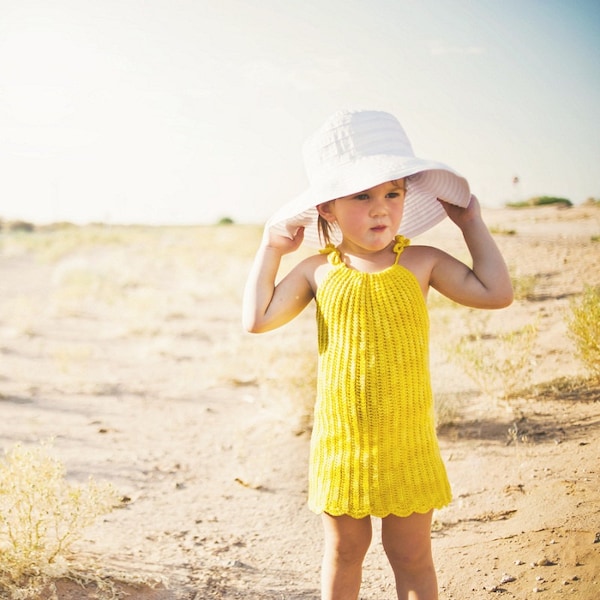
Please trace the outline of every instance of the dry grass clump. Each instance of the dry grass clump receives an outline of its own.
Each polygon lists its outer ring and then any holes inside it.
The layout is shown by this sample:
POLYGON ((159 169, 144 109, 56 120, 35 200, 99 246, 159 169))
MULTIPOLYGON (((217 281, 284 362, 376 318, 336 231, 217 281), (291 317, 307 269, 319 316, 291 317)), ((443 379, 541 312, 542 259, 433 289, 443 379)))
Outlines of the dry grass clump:
POLYGON ((438 429, 454 423, 461 417, 462 401, 463 396, 461 393, 453 392, 437 392, 434 396, 435 425, 437 430, 438 429))
POLYGON ((448 350, 449 357, 459 365, 465 373, 488 397, 503 400, 507 400, 529 380, 535 365, 532 352, 538 333, 537 326, 532 324, 513 330, 494 334, 485 332, 481 325, 486 320, 482 320, 478 326, 476 322, 469 334, 460 337, 448 350))
POLYGON ((312 311, 308 310, 288 326, 276 331, 258 335, 244 334, 236 351, 238 372, 242 382, 251 383, 257 387, 261 404, 279 420, 289 423, 290 429, 299 434, 311 428, 316 391, 317 366, 318 356, 316 344, 316 327, 312 311))
POLYGON ((589 401, 594 402, 600 400, 600 378, 568 377, 563 376, 552 380, 535 385, 525 390, 527 397, 539 400, 568 401, 589 401))
POLYGON ((65 469, 61 462, 50 456, 47 445, 29 448, 17 445, 8 451, 0 462, 0 596, 12 600, 25 600, 39 598, 42 592, 51 588, 54 580, 65 577, 80 570, 71 553, 72 544, 81 537, 85 529, 99 517, 111 511, 118 503, 117 493, 110 483, 98 483, 91 479, 84 485, 77 485, 66 482, 65 469))
POLYGON ((511 281, 513 289, 514 298, 516 301, 523 300, 528 300, 534 297, 535 290, 538 282, 538 277, 535 275, 511 275, 511 281))
POLYGON ((570 308, 571 312, 567 320, 569 337, 574 341, 578 357, 593 377, 600 377, 600 287, 586 286, 582 295, 571 302, 570 308))

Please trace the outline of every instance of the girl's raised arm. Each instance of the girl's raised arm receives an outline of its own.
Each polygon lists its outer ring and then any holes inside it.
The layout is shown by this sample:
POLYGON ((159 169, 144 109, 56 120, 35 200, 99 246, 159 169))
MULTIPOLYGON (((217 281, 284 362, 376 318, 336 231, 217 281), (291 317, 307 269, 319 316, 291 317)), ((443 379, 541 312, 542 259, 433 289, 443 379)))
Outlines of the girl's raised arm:
POLYGON ((276 285, 275 283, 282 256, 298 249, 302 242, 304 231, 301 227, 292 239, 274 234, 267 234, 260 246, 248 277, 244 293, 242 322, 246 330, 252 333, 260 333, 280 327, 291 320, 303 310, 313 297, 312 288, 300 263, 276 285))
POLYGON ((470 203, 465 209, 446 203, 442 203, 449 217, 461 230, 472 258, 473 264, 472 269, 447 255, 442 255, 431 270, 430 285, 451 299, 464 305, 476 308, 502 308, 507 306, 513 301, 513 290, 507 266, 498 248, 482 218, 479 202, 473 195, 470 203))

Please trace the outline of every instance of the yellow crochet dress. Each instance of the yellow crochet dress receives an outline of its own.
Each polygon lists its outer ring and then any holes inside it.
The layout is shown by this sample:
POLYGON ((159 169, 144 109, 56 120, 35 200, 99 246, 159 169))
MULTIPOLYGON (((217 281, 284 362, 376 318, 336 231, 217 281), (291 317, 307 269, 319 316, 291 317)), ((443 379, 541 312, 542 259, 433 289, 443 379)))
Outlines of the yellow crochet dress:
POLYGON ((368 515, 384 517, 390 514, 406 516, 415 512, 423 513, 447 505, 451 499, 451 491, 435 433, 432 396, 429 373, 429 319, 420 286, 412 273, 397 263, 401 253, 410 241, 398 235, 394 249, 397 254, 395 265, 379 273, 363 273, 347 267, 342 261, 339 251, 332 246, 326 247, 329 262, 334 266, 320 286, 316 296, 319 351, 319 374, 309 472, 309 508, 317 513, 345 514, 359 519, 368 515))

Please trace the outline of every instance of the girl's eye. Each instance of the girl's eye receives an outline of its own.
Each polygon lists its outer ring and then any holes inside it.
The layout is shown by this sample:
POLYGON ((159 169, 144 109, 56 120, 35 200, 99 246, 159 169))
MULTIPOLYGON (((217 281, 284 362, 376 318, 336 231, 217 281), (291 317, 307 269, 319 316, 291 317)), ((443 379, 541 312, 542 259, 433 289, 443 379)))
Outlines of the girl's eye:
POLYGON ((360 200, 368 200, 369 198, 368 194, 364 193, 366 194, 359 194, 354 197, 355 199, 360 200))
POLYGON ((387 197, 393 199, 400 197, 405 192, 403 191, 401 192, 392 192, 388 193, 387 197))

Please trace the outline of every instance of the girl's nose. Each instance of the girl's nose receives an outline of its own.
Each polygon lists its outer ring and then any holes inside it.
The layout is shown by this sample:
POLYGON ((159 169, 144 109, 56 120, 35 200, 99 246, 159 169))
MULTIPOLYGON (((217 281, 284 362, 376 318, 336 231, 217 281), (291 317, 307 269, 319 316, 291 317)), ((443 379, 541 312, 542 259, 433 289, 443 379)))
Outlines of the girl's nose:
POLYGON ((371 214, 376 215, 385 214, 387 210, 387 203, 385 197, 376 196, 371 203, 371 214))

